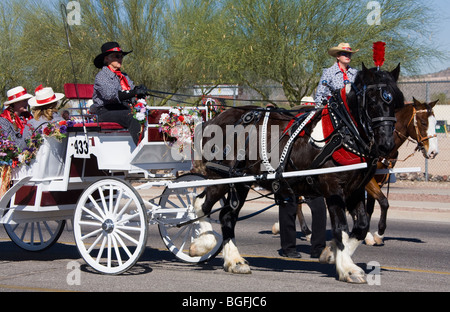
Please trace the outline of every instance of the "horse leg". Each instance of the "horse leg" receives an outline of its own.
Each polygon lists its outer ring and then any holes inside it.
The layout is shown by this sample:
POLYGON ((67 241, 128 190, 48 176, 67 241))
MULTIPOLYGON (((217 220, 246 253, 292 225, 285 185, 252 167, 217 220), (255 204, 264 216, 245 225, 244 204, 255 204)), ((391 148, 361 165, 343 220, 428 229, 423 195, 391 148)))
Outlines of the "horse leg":
POLYGON ((307 241, 310 242, 311 238, 312 232, 309 228, 306 222, 304 215, 302 211, 302 202, 299 202, 298 204, 297 213, 298 221, 299 221, 302 233, 305 235, 307 241))
MULTIPOLYGON (((369 227, 370 225, 370 221, 374 210, 375 200, 372 196, 368 194, 367 201, 367 212, 369 220, 369 227)), ((373 246, 376 245, 375 239, 370 231, 368 231, 364 241, 365 241, 365 244, 369 246, 373 246)))
POLYGON ((378 231, 374 233, 374 239, 377 245, 383 245, 384 243, 383 238, 384 240, 384 235, 386 228, 387 214, 389 206, 389 202, 387 198, 382 194, 383 195, 378 201, 381 209, 381 213, 380 218, 378 225, 378 231))
MULTIPOLYGON (((307 241, 309 242, 311 238, 312 233, 308 226, 303 213, 302 210, 302 203, 300 202, 298 203, 297 212, 297 217, 300 224, 301 230, 302 232, 305 236, 307 241)), ((273 226, 272 227, 272 232, 274 235, 279 234, 280 231, 279 222, 275 222, 273 226)))
MULTIPOLYGON (((367 283, 365 272, 352 261, 351 257, 356 249, 359 245, 366 234, 367 228, 367 218, 363 201, 364 197, 361 198, 361 201, 356 208, 357 213, 355 217, 356 222, 353 230, 351 234, 349 234, 347 221, 345 211, 345 202, 341 196, 335 195, 327 198, 327 202, 333 231, 333 237, 332 252, 333 252, 336 265, 336 269, 339 280, 351 283, 367 283)), ((364 196, 364 191, 362 191, 362 195, 364 196)))
POLYGON ((368 194, 367 205, 367 211, 369 218, 369 227, 370 225, 370 221, 374 210, 375 200, 379 203, 381 210, 381 214, 378 226, 378 231, 373 234, 368 231, 365 239, 365 243, 370 246, 383 244, 383 239, 386 226, 387 211, 389 207, 389 203, 387 198, 386 198, 377 182, 373 178, 366 186, 366 190, 368 194))
MULTIPOLYGON (((190 247, 189 253, 191 257, 197 256, 201 256, 209 252, 217 243, 210 221, 206 217, 199 220, 199 235, 194 240, 190 247)), ((206 188, 194 201, 194 210, 197 216, 200 217, 208 215, 215 203, 221 199, 225 195, 228 190, 228 186, 220 185, 206 188)))
POLYGON ((238 208, 232 209, 229 205, 220 212, 220 220, 222 228, 223 240, 223 246, 224 268, 226 272, 241 274, 251 274, 251 269, 246 260, 241 256, 235 243, 235 228, 239 213, 240 210, 244 204, 249 190, 246 186, 239 185, 235 187, 239 202, 238 208))

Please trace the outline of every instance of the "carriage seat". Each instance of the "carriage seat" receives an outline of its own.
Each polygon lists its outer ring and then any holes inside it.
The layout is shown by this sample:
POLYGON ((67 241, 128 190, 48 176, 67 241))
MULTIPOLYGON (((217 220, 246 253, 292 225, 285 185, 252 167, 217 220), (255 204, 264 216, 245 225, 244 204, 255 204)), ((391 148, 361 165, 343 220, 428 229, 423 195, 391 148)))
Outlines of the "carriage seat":
MULTIPOLYGON (((127 129, 123 127, 119 124, 114 122, 88 122, 90 123, 85 123, 85 125, 88 131, 106 132, 115 130, 116 131, 120 130, 123 131, 127 131, 127 129)), ((69 132, 76 132, 83 131, 83 124, 81 123, 77 123, 70 127, 68 129, 69 132)))
MULTIPOLYGON (((68 83, 64 85, 65 95, 67 99, 78 101, 81 103, 86 102, 90 99, 92 99, 94 86, 93 84, 78 84, 68 83)), ((115 131, 127 131, 127 129, 116 123, 112 122, 90 122, 85 124, 88 131, 106 132, 114 130, 115 131)), ((83 127, 83 123, 77 123, 67 129, 70 132, 77 132, 82 131, 83 127)), ((88 107, 85 108, 88 109, 88 107)))

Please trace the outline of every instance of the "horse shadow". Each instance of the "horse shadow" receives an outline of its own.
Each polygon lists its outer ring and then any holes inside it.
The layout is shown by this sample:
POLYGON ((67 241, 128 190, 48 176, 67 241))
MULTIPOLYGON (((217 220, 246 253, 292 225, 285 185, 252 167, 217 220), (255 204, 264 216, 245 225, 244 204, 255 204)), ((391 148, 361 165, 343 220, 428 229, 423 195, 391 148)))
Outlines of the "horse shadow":
POLYGON ((249 264, 254 271, 286 272, 295 273, 321 274, 322 277, 336 278, 336 272, 335 265, 329 264, 322 264, 315 260, 303 259, 275 258, 262 257, 254 256, 256 257, 246 258, 249 262, 249 264))

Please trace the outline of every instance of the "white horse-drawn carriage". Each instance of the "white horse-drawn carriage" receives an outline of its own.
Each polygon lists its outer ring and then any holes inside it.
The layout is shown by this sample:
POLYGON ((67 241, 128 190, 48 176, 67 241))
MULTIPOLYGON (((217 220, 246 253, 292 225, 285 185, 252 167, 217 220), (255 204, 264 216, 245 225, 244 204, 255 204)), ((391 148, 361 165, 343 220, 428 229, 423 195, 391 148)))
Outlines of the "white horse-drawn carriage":
MULTIPOLYGON (((193 162, 189 159, 174 159, 170 149, 157 129, 159 116, 170 108, 167 107, 152 107, 153 113, 150 118, 152 123, 143 128, 143 138, 136 147, 127 130, 114 123, 83 122, 68 128, 68 136, 61 141, 46 136, 33 162, 28 166, 13 169, 12 177, 13 185, 3 196, 0 201, 0 222, 13 242, 20 247, 29 251, 39 251, 47 249, 57 241, 63 230, 67 220, 73 221, 73 230, 78 250, 87 263, 100 272, 110 274, 117 274, 125 271, 135 263, 145 248, 147 240, 147 224, 159 224, 161 235, 166 245, 176 256, 185 261, 196 262, 207 260, 210 256, 201 257, 191 257, 184 253, 183 248, 189 236, 195 236, 195 224, 190 224, 181 230, 177 228, 174 239, 172 229, 175 224, 194 218, 191 204, 196 193, 196 187, 164 191, 158 202, 143 200, 137 190, 169 184, 167 177, 183 171, 190 172, 193 162), (131 185, 129 178, 148 181, 131 185), (161 175, 151 173, 158 170, 172 173, 161 175), (157 179, 158 175, 165 179, 157 179)), ((184 181, 203 179, 198 175, 185 175, 179 179, 184 181)), ((207 107, 199 107, 200 111, 207 117, 207 107)), ((218 245, 214 253, 221 249, 218 245)), ((82 121, 88 118, 83 116, 82 121)))

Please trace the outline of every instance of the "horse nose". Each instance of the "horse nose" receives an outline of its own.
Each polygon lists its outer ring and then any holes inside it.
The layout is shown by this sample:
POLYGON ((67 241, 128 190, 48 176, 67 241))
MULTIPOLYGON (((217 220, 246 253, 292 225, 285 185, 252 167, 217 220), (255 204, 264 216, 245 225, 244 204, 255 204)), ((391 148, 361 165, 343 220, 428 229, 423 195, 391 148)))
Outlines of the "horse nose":
POLYGON ((383 144, 378 147, 379 152, 380 156, 388 156, 391 152, 394 149, 395 145, 394 141, 390 140, 388 140, 383 144))
POLYGON ((439 153, 435 151, 431 151, 433 152, 429 153, 428 157, 430 158, 428 159, 435 159, 438 154, 439 153))

